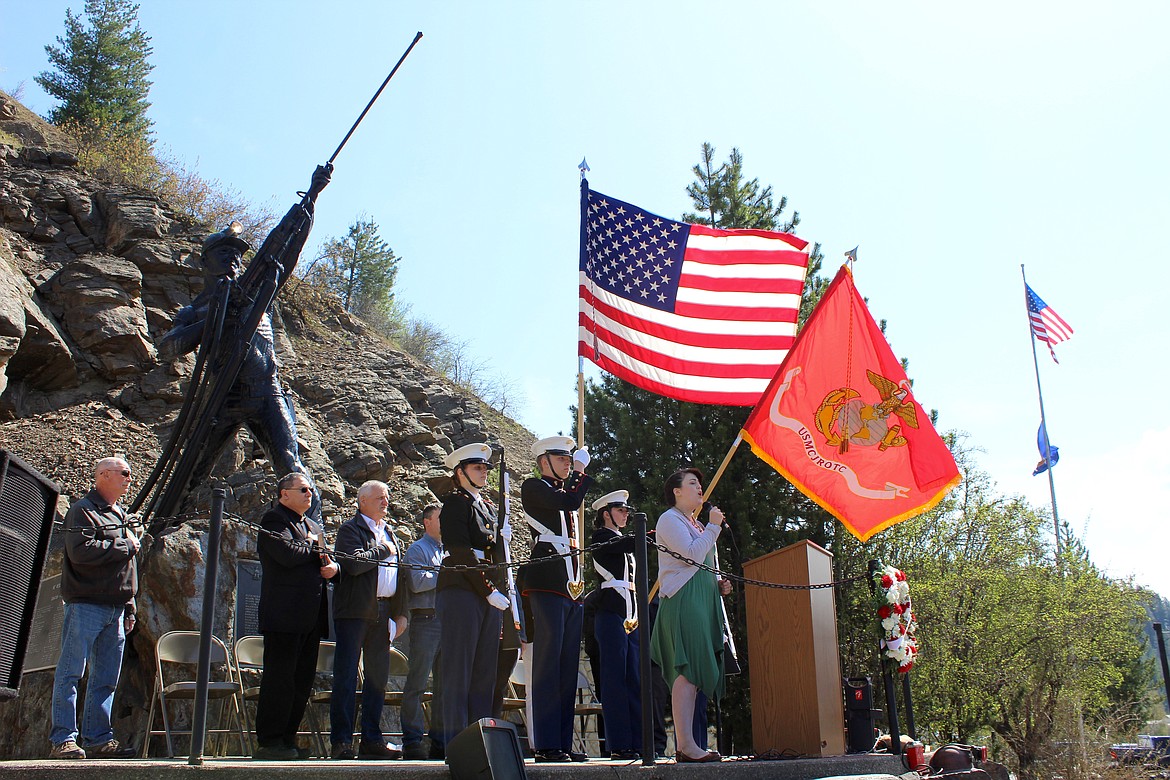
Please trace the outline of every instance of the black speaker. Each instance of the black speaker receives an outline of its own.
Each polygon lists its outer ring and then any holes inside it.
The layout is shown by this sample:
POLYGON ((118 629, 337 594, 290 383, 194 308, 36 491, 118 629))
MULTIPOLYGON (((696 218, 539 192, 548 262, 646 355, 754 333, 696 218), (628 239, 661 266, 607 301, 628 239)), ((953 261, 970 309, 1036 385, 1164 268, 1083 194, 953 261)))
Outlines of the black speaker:
POLYGON ((15 698, 17 695, 41 578, 57 503, 60 487, 15 456, 0 448, 0 557, 6 573, 0 580, 0 700, 15 698))
POLYGON ((873 749, 876 740, 875 734, 872 681, 867 677, 845 678, 844 683, 846 714, 846 727, 849 753, 868 753, 873 749))
POLYGON ((452 780, 526 780, 523 758, 515 725, 502 719, 484 718, 473 723, 461 732, 446 745, 445 753, 452 780))

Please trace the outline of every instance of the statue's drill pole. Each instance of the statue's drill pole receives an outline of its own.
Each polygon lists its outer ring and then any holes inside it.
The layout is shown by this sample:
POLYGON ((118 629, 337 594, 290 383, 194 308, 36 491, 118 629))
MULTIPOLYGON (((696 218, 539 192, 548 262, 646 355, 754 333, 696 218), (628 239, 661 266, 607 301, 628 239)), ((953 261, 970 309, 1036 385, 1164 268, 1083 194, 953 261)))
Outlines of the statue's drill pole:
POLYGON ((423 37, 423 33, 419 31, 386 78, 370 100, 328 161, 327 165, 332 164, 367 113, 408 55, 417 43, 423 37))

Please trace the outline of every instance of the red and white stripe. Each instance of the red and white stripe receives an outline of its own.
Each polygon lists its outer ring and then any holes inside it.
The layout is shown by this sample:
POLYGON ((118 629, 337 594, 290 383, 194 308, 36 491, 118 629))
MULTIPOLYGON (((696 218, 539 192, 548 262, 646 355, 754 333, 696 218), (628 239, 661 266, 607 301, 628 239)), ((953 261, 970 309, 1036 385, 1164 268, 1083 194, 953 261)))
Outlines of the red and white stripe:
POLYGON ((808 259, 808 242, 788 234, 757 230, 721 230, 699 225, 690 225, 674 312, 666 312, 625 299, 591 283, 584 271, 579 278, 579 352, 603 369, 642 388, 680 400, 702 403, 754 406, 793 343, 808 259))

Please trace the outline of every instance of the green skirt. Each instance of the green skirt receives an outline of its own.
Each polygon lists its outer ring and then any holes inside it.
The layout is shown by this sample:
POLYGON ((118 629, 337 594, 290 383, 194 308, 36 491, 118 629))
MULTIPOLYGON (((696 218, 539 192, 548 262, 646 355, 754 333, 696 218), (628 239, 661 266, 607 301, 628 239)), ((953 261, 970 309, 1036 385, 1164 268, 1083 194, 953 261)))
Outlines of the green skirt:
POLYGON ((681 675, 711 698, 719 698, 724 690, 723 625, 715 574, 699 569, 674 596, 661 598, 651 641, 651 658, 662 670, 668 686, 673 686, 675 678, 681 675))

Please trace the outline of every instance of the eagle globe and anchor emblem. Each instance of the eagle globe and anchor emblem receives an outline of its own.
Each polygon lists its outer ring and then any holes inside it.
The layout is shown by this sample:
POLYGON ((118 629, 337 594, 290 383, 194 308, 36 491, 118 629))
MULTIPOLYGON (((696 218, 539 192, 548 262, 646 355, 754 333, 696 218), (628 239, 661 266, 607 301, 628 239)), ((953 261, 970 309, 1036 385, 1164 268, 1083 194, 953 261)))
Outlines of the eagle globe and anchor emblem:
POLYGON ((890 447, 899 447, 907 445, 907 439, 901 435, 902 426, 890 418, 898 418, 910 428, 919 428, 915 406, 908 399, 910 392, 907 379, 900 385, 868 369, 866 373, 871 385, 877 390, 881 400, 875 404, 864 400, 861 393, 849 387, 836 388, 825 396, 815 414, 815 425, 829 445, 838 448, 838 452, 846 453, 851 445, 866 446, 877 446, 878 450, 884 452, 890 447))

